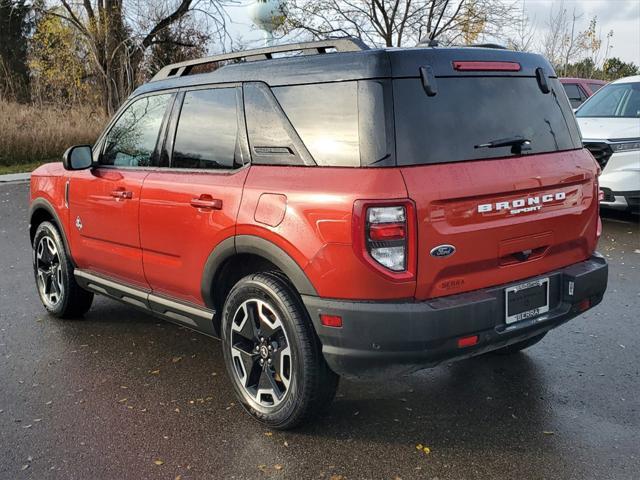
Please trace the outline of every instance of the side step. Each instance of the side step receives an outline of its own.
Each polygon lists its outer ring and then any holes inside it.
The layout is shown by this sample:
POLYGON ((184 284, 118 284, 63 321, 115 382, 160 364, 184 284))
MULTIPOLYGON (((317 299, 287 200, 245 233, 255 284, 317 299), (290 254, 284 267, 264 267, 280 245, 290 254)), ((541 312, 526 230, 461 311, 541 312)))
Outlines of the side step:
POLYGON ((141 289, 120 283, 116 281, 79 269, 74 269, 74 275, 79 285, 85 289, 114 299, 160 316, 171 322, 179 324, 211 336, 220 337, 214 326, 213 318, 216 312, 197 305, 181 302, 162 296, 153 293, 149 290, 141 289))

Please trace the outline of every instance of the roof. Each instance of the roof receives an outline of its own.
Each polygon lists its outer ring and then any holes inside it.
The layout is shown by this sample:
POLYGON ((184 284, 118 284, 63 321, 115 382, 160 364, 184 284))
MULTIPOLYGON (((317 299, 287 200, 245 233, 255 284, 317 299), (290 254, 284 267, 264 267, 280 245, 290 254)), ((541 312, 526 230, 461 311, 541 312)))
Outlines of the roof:
POLYGON ((635 83, 640 82, 640 75, 635 75, 637 76, 631 76, 618 79, 610 83, 618 84, 619 83, 635 83))
MULTIPOLYGON (((139 87, 133 95, 168 89, 218 83, 232 83, 252 81, 264 82, 271 86, 278 86, 369 79, 415 77, 419 76, 419 66, 427 65, 431 66, 436 76, 481 75, 505 75, 504 71, 457 72, 452 65, 452 61, 501 61, 518 62, 521 66, 520 71, 507 73, 518 76, 535 76, 536 68, 542 67, 548 77, 557 77, 547 60, 540 55, 493 48, 460 47, 456 48, 426 47, 411 48, 366 49, 355 51, 343 51, 262 59, 229 63, 211 72, 169 77, 158 74, 161 79, 149 82, 139 87)), ((183 64, 177 64, 162 68, 161 72, 170 72, 183 64)), ((246 56, 254 55, 253 51, 247 51, 246 56)), ((199 63, 206 64, 208 59, 204 59, 199 63)), ((262 48, 260 55, 264 55, 262 48)))

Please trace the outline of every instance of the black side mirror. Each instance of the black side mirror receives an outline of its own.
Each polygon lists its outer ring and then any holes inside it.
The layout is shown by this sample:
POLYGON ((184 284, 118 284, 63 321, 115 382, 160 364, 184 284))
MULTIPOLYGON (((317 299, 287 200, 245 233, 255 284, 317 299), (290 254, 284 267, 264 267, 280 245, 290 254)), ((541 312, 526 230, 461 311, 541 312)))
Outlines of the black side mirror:
POLYGON ((77 145, 69 148, 63 155, 63 165, 66 170, 83 170, 91 167, 93 163, 92 152, 92 147, 88 145, 77 145))

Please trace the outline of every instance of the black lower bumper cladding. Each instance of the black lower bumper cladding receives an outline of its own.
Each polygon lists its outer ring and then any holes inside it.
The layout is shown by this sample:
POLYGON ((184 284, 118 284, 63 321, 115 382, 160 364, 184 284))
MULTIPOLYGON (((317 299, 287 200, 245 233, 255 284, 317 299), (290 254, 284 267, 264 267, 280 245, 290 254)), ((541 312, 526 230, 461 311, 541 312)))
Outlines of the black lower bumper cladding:
POLYGON ((549 311, 537 317, 506 325, 505 320, 505 289, 538 277, 495 287, 419 302, 392 303, 386 302, 363 302, 335 300, 303 295, 303 300, 322 343, 324 355, 330 367, 337 373, 350 378, 367 378, 386 377, 408 373, 454 359, 461 359, 480 354, 528 339, 563 324, 601 301, 607 286, 608 267, 604 258, 596 253, 590 259, 540 276, 549 279, 549 311), (341 328, 325 327, 320 322, 320 314, 339 315, 344 320, 341 328), (478 335, 477 345, 464 348, 458 347, 458 338, 478 335))

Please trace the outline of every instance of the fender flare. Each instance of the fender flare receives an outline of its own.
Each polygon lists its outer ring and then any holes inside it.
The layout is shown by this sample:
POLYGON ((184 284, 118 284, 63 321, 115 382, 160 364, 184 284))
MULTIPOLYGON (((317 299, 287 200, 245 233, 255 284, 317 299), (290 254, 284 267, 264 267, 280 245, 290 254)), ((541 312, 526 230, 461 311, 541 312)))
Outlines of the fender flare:
POLYGON ((264 258, 279 268, 289 279, 298 292, 303 295, 317 296, 317 292, 301 267, 283 249, 271 242, 260 237, 252 235, 237 235, 228 238, 218 244, 210 254, 204 268, 201 284, 201 294, 205 303, 210 309, 215 305, 212 286, 217 273, 226 260, 237 254, 253 254, 264 258))
POLYGON ((31 242, 32 240, 31 236, 32 220, 34 215, 37 210, 44 210, 50 214, 59 230, 60 235, 62 239, 67 256, 72 262, 75 265, 68 242, 64 226, 57 212, 52 204, 47 200, 41 197, 33 200, 29 208, 29 237, 31 242))

